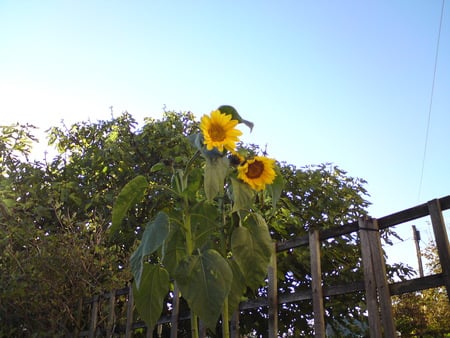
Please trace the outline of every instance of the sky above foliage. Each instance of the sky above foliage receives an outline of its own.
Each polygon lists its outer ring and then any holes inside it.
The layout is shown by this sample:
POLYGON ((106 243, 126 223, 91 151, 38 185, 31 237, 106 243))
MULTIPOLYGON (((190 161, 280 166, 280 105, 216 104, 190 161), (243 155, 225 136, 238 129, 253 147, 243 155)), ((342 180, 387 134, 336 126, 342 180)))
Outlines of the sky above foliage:
MULTIPOLYGON (((22 1, 0 0, 0 124, 30 122, 44 131, 48 127, 80 121, 106 119, 128 110, 139 122, 148 117, 161 118, 163 110, 192 111, 198 118, 223 104, 233 105, 244 118, 256 124, 251 135, 244 126, 244 141, 266 146, 270 157, 298 166, 330 162, 347 171, 349 175, 366 179, 371 204, 369 211, 373 217, 380 217, 450 194, 450 100, 450 5, 437 0, 297 1, 177 1, 22 1), (439 52, 436 57, 439 33, 439 52), (442 25, 439 31, 442 7, 442 25)), ((422 231, 430 232, 427 221, 417 224, 422 231)), ((406 239, 412 239, 411 228, 404 230, 406 239)))

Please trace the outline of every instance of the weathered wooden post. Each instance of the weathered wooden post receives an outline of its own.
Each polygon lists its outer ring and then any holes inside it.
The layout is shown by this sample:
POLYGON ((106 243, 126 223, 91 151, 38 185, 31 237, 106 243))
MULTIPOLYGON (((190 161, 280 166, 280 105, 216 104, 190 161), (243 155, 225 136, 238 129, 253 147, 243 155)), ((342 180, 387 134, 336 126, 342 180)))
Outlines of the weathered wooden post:
POLYGON ((96 329, 97 328, 98 308, 99 295, 95 295, 92 300, 91 314, 91 318, 90 322, 88 338, 94 338, 96 329))
POLYGON ((377 220, 370 218, 363 218, 359 220, 359 224, 361 243, 361 250, 363 262, 363 268, 365 281, 366 299, 369 315, 369 328, 371 337, 382 337, 383 332, 385 337, 395 337, 396 333, 393 317, 391 297, 386 275, 386 271, 377 220), (380 320, 380 311, 381 313, 381 323, 380 320))
POLYGON ((114 290, 110 292, 109 297, 109 310, 107 327, 106 332, 106 336, 109 337, 113 337, 114 333, 115 319, 115 309, 116 295, 116 291, 114 290))
POLYGON ((134 301, 133 290, 132 285, 129 285, 128 290, 127 314, 126 323, 125 334, 125 338, 131 338, 133 333, 132 327, 133 321, 134 301))
POLYGON ((76 320, 76 324, 74 332, 74 336, 77 337, 79 336, 81 330, 81 326, 83 311, 83 300, 81 297, 78 302, 76 320))
POLYGON ((439 200, 435 199, 428 202, 428 207, 432 223, 434 235, 440 263, 442 270, 443 277, 449 300, 450 302, 450 249, 449 240, 443 217, 439 200))
POLYGON ((276 243, 273 243, 273 248, 269 266, 268 269, 268 309, 269 321, 268 326, 269 334, 269 338, 278 338, 278 297, 277 274, 277 264, 276 243))
POLYGON ((239 309, 235 311, 231 319, 230 324, 230 337, 233 338, 239 338, 239 309))
POLYGON ((310 255, 311 267, 312 287, 312 291, 314 319, 314 327, 315 337, 325 337, 325 329, 324 306, 323 298, 322 279, 321 265, 320 254, 320 245, 319 230, 310 230, 309 235, 309 241, 310 255))

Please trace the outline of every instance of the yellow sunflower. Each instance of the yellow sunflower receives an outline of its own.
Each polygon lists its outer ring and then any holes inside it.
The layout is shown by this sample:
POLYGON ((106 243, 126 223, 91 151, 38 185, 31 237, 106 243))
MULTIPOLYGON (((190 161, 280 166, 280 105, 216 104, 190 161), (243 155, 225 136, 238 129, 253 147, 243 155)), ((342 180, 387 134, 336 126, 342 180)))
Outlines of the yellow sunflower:
POLYGON ((243 135, 241 131, 235 128, 239 121, 232 119, 232 115, 223 114, 218 110, 212 111, 210 116, 204 115, 201 119, 200 128, 204 137, 204 143, 209 151, 216 147, 221 152, 223 152, 224 148, 233 152, 239 139, 238 136, 243 135))
POLYGON ((257 156, 252 159, 248 160, 238 167, 238 178, 247 183, 253 190, 259 191, 265 189, 265 185, 273 183, 276 175, 274 167, 275 160, 265 157, 257 156))

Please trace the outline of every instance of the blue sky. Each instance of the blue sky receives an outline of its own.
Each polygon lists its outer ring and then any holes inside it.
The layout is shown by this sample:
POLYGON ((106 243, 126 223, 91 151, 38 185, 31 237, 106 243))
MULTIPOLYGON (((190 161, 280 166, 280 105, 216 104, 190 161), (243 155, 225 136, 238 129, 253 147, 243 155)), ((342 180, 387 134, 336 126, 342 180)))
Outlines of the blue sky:
MULTIPOLYGON (((450 146, 450 4, 444 10, 433 98, 431 92, 442 4, 441 0, 289 1, 16 1, 0 0, 0 123, 31 122, 43 130, 64 120, 68 123, 90 119, 94 120, 110 118, 110 105, 116 116, 126 110, 140 121, 146 116, 161 117, 163 110, 190 111, 199 117, 223 104, 233 105, 243 117, 256 123, 253 132, 246 134, 243 140, 265 146, 272 157, 298 166, 330 162, 347 171, 349 175, 366 179, 372 205, 369 210, 372 217, 379 217, 449 194, 450 146), (421 175, 431 96, 431 115, 422 182, 421 175)), ((418 225, 419 230, 430 231, 425 221, 418 225)), ((407 226, 405 237, 412 237, 411 229, 407 226)))

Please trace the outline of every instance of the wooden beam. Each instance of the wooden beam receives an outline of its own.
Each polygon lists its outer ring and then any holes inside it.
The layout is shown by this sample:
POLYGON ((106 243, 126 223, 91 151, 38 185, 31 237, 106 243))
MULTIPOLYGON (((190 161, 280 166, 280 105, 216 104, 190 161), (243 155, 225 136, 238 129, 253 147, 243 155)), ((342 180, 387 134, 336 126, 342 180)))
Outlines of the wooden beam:
POLYGON ((442 274, 434 274, 436 275, 431 275, 395 283, 389 285, 391 295, 399 295, 412 292, 419 291, 427 289, 439 287, 444 285, 444 279, 442 274))
POLYGON ((319 230, 311 230, 309 233, 309 239, 311 267, 312 287, 313 306, 314 318, 314 327, 315 337, 325 337, 325 331, 324 304, 323 300, 322 277, 321 268, 320 251, 320 247, 321 243, 319 237, 319 230))

